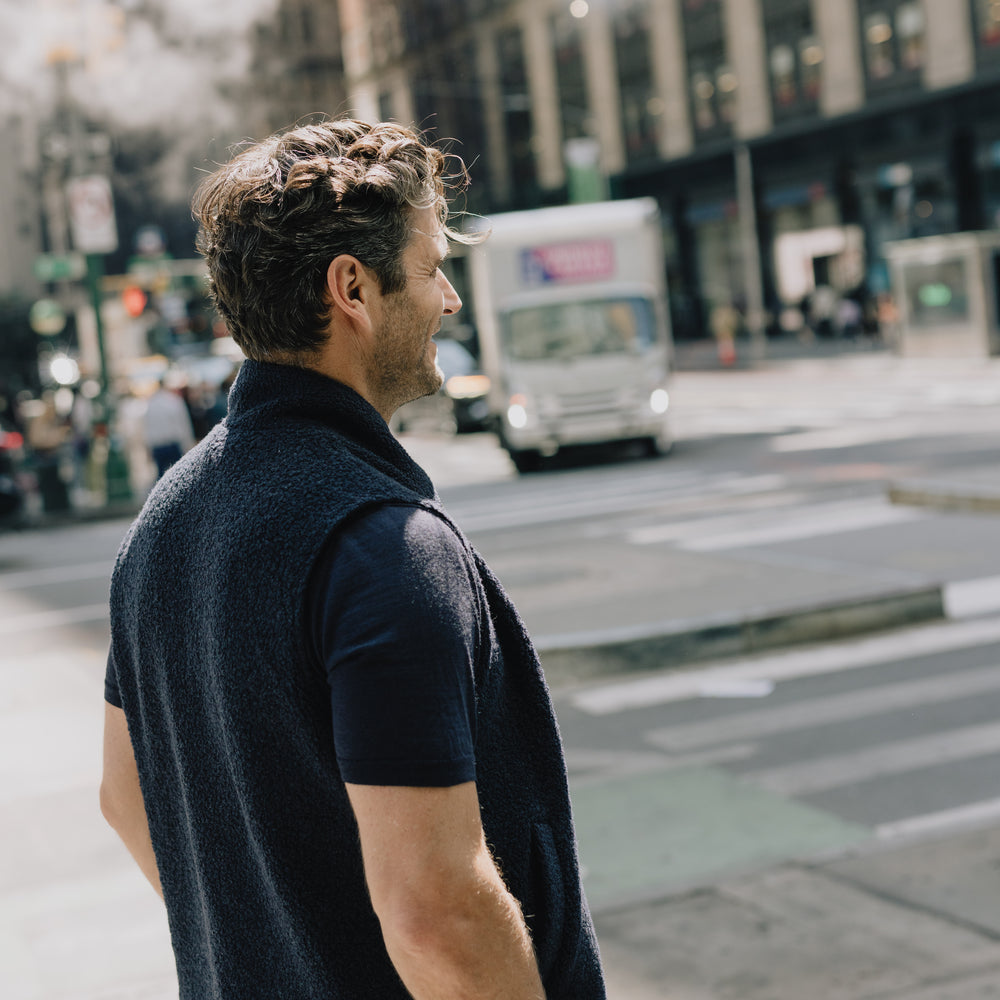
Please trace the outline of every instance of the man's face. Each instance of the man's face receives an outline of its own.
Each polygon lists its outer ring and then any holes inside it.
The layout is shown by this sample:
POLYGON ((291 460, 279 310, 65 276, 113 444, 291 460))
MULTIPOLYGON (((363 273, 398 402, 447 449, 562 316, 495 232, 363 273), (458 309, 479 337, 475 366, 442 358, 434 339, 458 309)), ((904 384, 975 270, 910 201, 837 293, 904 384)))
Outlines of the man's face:
POLYGON ((442 316, 456 313, 463 305, 455 290, 439 268, 448 251, 448 243, 433 208, 414 211, 410 241, 403 251, 402 260, 406 283, 402 290, 380 297, 381 308, 370 368, 370 386, 381 401, 380 412, 392 411, 412 400, 437 392, 443 383, 443 375, 436 362, 437 347, 431 338, 439 330, 442 316))

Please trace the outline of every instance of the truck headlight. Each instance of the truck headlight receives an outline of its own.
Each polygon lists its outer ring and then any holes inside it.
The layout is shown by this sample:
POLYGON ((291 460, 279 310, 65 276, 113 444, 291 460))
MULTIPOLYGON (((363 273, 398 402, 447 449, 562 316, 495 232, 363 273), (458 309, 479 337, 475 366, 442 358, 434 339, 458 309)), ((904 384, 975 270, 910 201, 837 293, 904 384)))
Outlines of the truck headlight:
POLYGON ((660 415, 665 414, 669 407, 669 394, 664 388, 657 388, 651 394, 649 400, 649 406, 653 413, 660 415))
POLYGON ((528 421, 527 400, 526 396, 519 393, 510 397, 507 410, 507 421, 510 426, 515 429, 522 429, 527 426, 528 421))

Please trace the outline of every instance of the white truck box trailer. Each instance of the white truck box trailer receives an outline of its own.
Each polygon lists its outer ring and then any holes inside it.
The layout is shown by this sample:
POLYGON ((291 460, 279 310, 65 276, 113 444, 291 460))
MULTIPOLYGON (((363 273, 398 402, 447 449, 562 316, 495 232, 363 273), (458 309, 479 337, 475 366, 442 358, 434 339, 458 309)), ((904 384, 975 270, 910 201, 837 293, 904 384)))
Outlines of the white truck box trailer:
POLYGON ((484 241, 468 248, 468 273, 483 370, 490 379, 490 407, 499 439, 520 471, 532 468, 564 446, 639 439, 655 454, 670 449, 668 381, 673 361, 659 210, 654 199, 641 199, 561 206, 494 215, 481 221, 480 228, 491 233, 484 241))

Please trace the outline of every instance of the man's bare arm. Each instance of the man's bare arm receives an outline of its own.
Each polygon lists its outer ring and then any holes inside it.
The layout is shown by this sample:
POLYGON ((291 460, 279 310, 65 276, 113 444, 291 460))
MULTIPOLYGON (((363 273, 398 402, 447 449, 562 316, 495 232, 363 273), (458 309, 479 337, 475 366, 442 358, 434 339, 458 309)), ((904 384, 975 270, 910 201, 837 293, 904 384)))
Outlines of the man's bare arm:
POLYGON ((105 702, 104 756, 103 775, 100 791, 100 804, 103 815, 121 838, 144 874, 161 897, 163 894, 150 836, 147 817, 141 792, 137 768, 124 711, 105 702))
POLYGON ((447 788, 426 788, 347 785, 358 823, 366 875, 373 905, 380 921, 387 950, 404 984, 416 1000, 545 1000, 533 948, 519 905, 507 890, 485 843, 474 782, 447 788))

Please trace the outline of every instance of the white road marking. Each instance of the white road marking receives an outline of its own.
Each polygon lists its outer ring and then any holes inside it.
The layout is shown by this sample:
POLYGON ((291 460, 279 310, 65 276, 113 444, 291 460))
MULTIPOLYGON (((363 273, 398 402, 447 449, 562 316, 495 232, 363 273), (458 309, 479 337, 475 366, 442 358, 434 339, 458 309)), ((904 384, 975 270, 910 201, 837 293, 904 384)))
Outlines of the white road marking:
POLYGON ((741 778, 768 791, 787 796, 813 794, 884 777, 993 754, 1000 753, 1000 722, 983 725, 957 728, 920 737, 883 743, 873 747, 841 754, 832 754, 793 764, 773 767, 742 773, 741 778))
POLYGON ((15 618, 0 619, 0 635, 9 635, 17 633, 46 630, 70 625, 100 621, 109 617, 109 604, 105 603, 23 614, 15 618))
POLYGON ((882 497, 861 501, 853 500, 819 504, 814 503, 791 507, 775 505, 775 509, 692 519, 639 528, 627 533, 626 539, 630 544, 643 545, 671 542, 679 548, 690 551, 714 551, 843 532, 920 519, 929 516, 927 512, 912 508, 891 505, 882 497))
MULTIPOLYGON (((896 427, 879 426, 877 421, 856 424, 823 428, 788 434, 773 439, 770 444, 771 450, 780 453, 839 449, 882 442, 918 437, 918 430, 911 425, 896 427)), ((937 427, 936 434, 943 435, 950 433, 947 428, 937 427)))
POLYGON ((482 531, 566 521, 570 519, 625 512, 663 504, 675 499, 693 496, 739 496, 780 489, 788 485, 786 477, 778 475, 742 476, 729 473, 715 476, 686 473, 667 477, 661 475, 640 479, 601 481, 591 479, 559 481, 555 487, 474 499, 445 499, 446 508, 465 532, 482 531))
POLYGON ((0 573, 0 588, 7 591, 84 580, 105 578, 109 580, 113 566, 113 559, 99 562, 53 567, 41 569, 0 573))
POLYGON ((790 541, 867 529, 922 519, 927 516, 926 512, 913 508, 851 504, 817 506, 797 512, 784 512, 779 522, 679 541, 678 547, 687 551, 710 552, 790 541))
POLYGON ((566 756, 570 777, 570 784, 573 789, 606 783, 610 779, 690 768, 703 768, 748 760, 757 754, 759 748, 751 742, 712 748, 687 754, 671 755, 660 753, 579 751, 567 750, 566 756))
POLYGON ((928 655, 1000 641, 1000 617, 923 626, 883 635, 764 656, 739 662, 703 667, 606 684, 577 691, 570 696, 571 703, 578 709, 592 715, 606 715, 628 710, 698 698, 703 684, 755 679, 778 681, 865 668, 898 659, 928 655))
POLYGON ((671 752, 683 752, 736 741, 751 740, 783 733, 803 730, 925 705, 953 701, 1000 690, 1000 663, 989 667, 944 673, 940 675, 803 700, 784 705, 751 710, 732 717, 677 725, 653 730, 645 735, 649 743, 671 752))
POLYGON ((945 585, 943 589, 945 612, 948 617, 954 619, 967 618, 1000 611, 1000 575, 973 580, 952 582, 945 585))
POLYGON ((1000 819, 1000 798, 997 798, 882 824, 876 827, 876 835, 883 840, 895 840, 940 833, 983 823, 991 823, 1000 819))

